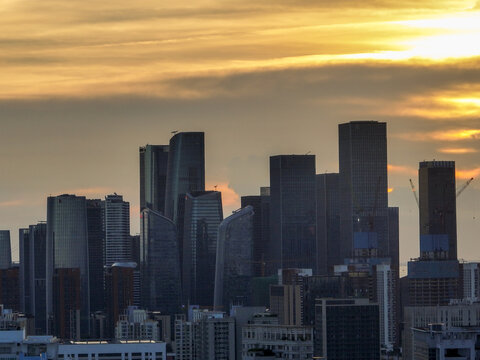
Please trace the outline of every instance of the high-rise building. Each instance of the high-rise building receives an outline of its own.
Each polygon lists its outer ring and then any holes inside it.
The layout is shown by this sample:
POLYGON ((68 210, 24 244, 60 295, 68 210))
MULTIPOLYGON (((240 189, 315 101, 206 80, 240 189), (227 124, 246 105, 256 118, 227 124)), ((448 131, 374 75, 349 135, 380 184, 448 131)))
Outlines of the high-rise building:
POLYGON ((188 192, 205 191, 205 157, 204 132, 182 132, 176 134, 170 139, 165 198, 165 216, 173 221, 177 227, 177 239, 180 258, 180 270, 183 278, 183 256, 185 199, 188 192))
POLYGON ((462 298, 467 299, 480 299, 480 263, 476 262, 472 262, 470 263, 464 263, 460 264, 461 274, 462 278, 463 290, 462 298))
POLYGON ((396 272, 391 269, 390 265, 384 264, 375 265, 376 293, 376 297, 379 307, 380 340, 383 349, 387 351, 392 351, 397 342, 397 307, 396 272))
POLYGON ((253 217, 253 255, 254 273, 255 277, 261 277, 265 276, 266 270, 266 264, 268 244, 270 240, 270 187, 262 187, 260 190, 260 195, 244 196, 241 197, 241 207, 252 206, 254 214, 253 217))
POLYGON ((115 194, 113 195, 105 196, 104 207, 104 218, 105 240, 105 265, 110 266, 116 262, 129 262, 131 257, 130 250, 130 207, 128 202, 123 201, 123 196, 115 194))
POLYGON ((380 359, 379 309, 378 304, 370 303, 368 299, 318 299, 316 304, 315 321, 314 355, 319 357, 323 357, 333 360, 347 359, 352 360, 380 359))
POLYGON ((369 249, 367 256, 376 256, 385 257, 389 256, 388 219, 388 195, 386 123, 374 121, 355 121, 339 125, 339 183, 340 205, 340 255, 342 259, 351 257, 358 252, 365 254, 364 250, 369 249))
MULTIPOLYGON (((62 334, 58 326, 65 327, 69 332, 69 339, 89 334, 90 301, 89 290, 88 241, 86 202, 85 196, 65 195, 47 198, 47 216, 46 275, 47 317, 51 318, 60 312, 66 318, 73 314, 74 306, 81 306, 80 317, 80 335, 77 327, 73 327, 72 323, 61 322, 61 319, 55 319, 57 334, 62 334), (65 296, 68 301, 70 308, 62 307, 62 300, 59 296, 65 296), (55 309, 54 304, 60 307, 55 309)), ((52 329, 48 323, 47 333, 51 333, 52 329)))
POLYGON ((316 175, 316 189, 317 211, 317 251, 316 260, 317 266, 316 273, 323 275, 332 274, 334 265, 344 263, 340 256, 340 222, 339 177, 339 173, 329 173, 316 175))
POLYGON ((14 266, 7 269, 0 269, 0 304, 2 304, 7 308, 11 309, 15 311, 19 311, 20 307, 19 284, 19 266, 14 266))
POLYGON ((420 219, 420 257, 423 259, 433 259, 438 260, 442 259, 457 260, 456 202, 455 167, 455 162, 451 161, 425 161, 419 163, 419 197, 420 219))
POLYGON ((12 266, 11 253, 10 231, 8 230, 0 230, 0 269, 8 269, 12 266))
POLYGON ((216 256, 215 289, 214 287, 214 309, 219 310, 228 311, 232 305, 243 305, 248 306, 251 301, 251 283, 253 276, 253 207, 248 206, 235 212, 230 216, 223 220, 219 226, 218 233, 216 256))
POLYGON ((181 297, 181 285, 179 256, 177 244, 177 234, 175 224, 169 219, 157 212, 147 208, 141 212, 140 268, 142 277, 142 297, 142 306, 148 310, 153 311, 160 311, 165 314, 173 315, 179 312, 181 297))
POLYGON ((86 201, 87 222, 88 230, 88 251, 89 273, 90 299, 90 309, 91 313, 104 310, 104 264, 105 262, 104 257, 105 253, 104 244, 105 240, 103 203, 100 199, 87 200, 86 201))
POLYGON ((30 280, 31 274, 30 267, 32 262, 30 258, 34 254, 31 254, 29 228, 19 229, 19 257, 20 261, 19 274, 19 281, 20 287, 19 291, 20 301, 20 309, 23 313, 28 315, 32 314, 32 304, 31 297, 32 299, 31 278, 30 280))
POLYGON ((315 155, 280 155, 270 157, 270 178, 271 206, 270 210, 271 220, 271 240, 269 246, 269 265, 275 271, 281 268, 307 268, 316 269, 315 259, 316 255, 316 230, 315 169, 315 155))
POLYGON ((169 145, 148 145, 139 148, 140 166, 140 211, 147 207, 163 214, 165 205, 165 196, 167 172, 169 149, 169 145))
POLYGON ((396 272, 398 278, 399 274, 399 207, 388 207, 388 229, 389 235, 388 233, 389 243, 389 253, 388 255, 391 259, 391 265, 392 269, 396 272))
MULTIPOLYGON (((82 336, 82 332, 85 332, 84 327, 84 321, 82 312, 83 308, 81 301, 82 295, 82 276, 79 268, 55 268, 52 281, 53 285, 53 331, 60 339, 79 340, 82 336)), ((89 325, 87 321, 87 326, 89 325)))
POLYGON ((183 294, 185 303, 207 306, 213 306, 213 301, 218 229, 223 217, 221 193, 216 191, 201 191, 186 194, 185 203, 184 240, 183 253, 183 294))
POLYGON ((46 297, 46 231, 47 227, 46 223, 39 223, 36 225, 30 225, 28 229, 20 229, 19 233, 20 255, 20 297, 21 311, 34 317, 34 333, 38 335, 42 335, 46 334, 47 328, 46 297))

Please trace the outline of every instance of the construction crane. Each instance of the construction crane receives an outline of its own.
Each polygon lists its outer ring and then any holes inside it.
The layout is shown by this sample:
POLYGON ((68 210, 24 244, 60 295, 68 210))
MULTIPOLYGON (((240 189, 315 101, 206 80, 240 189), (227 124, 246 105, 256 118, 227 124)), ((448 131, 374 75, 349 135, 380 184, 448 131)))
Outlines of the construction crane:
POLYGON ((409 179, 410 185, 418 207, 419 207, 419 201, 416 191, 415 187, 413 183, 412 179, 409 179))
POLYGON ((474 179, 473 177, 471 178, 457 191, 456 195, 457 199, 461 193, 465 190, 474 179))

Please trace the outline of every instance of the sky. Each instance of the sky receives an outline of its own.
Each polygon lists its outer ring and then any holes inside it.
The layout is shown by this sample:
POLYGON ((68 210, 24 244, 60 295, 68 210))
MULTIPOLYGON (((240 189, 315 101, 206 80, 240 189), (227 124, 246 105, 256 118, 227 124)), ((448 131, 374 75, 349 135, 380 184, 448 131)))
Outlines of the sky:
MULTIPOLYGON (((375 120, 388 122, 389 206, 400 206, 400 248, 402 262, 418 256, 418 209, 409 184, 410 177, 416 186, 418 163, 424 160, 456 160, 458 189, 471 177, 480 176, 480 2, 436 0, 340 0, 334 1, 312 0, 202 0, 192 1, 61 0, 1 0, 0 5, 0 209, 0 229, 11 229, 13 255, 18 258, 18 229, 46 219, 46 196, 71 193, 97 199, 116 191, 131 203, 131 231, 138 234, 139 182, 138 147, 147 144, 167 144, 172 131, 206 131, 206 188, 222 190, 225 216, 240 206, 240 196, 258 194, 260 186, 269 186, 269 155, 315 153, 318 173, 338 171, 338 123, 359 120, 375 120)), ((480 228, 480 179, 476 179, 457 199, 458 256, 467 260, 480 260, 479 232, 480 228)))

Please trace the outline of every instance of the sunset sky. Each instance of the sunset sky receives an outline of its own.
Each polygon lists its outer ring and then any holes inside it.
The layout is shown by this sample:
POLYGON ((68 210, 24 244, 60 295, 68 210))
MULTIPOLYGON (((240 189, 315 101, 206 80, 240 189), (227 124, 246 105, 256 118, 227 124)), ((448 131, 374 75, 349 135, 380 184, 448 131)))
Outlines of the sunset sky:
MULTIPOLYGON (((222 190, 227 214, 239 206, 239 196, 258 193, 258 188, 269 184, 268 156, 277 154, 317 154, 317 173, 338 171, 337 123, 368 119, 388 122, 388 146, 390 206, 400 206, 401 260, 418 256, 418 210, 407 179, 416 183, 419 160, 455 160, 457 164, 457 188, 480 172, 480 1, 350 0, 264 0, 130 1, 0 0, 0 229, 11 229, 13 247, 18 248, 18 229, 46 218, 46 197, 68 192, 97 198, 113 192, 121 193, 132 205, 132 233, 138 232, 138 147, 147 144, 167 144, 172 131, 206 131, 207 185, 222 190)), ((480 179, 475 180, 457 200, 459 257, 480 261, 480 179)))

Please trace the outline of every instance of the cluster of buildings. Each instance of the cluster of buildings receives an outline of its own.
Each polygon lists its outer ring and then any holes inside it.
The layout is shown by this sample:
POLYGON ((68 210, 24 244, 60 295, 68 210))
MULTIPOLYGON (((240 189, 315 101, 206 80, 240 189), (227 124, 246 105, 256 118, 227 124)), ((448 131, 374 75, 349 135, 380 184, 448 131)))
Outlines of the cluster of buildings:
POLYGON ((9 231, 0 231, 0 303, 26 319, 18 344, 41 341, 49 358, 78 358, 78 346, 110 346, 137 341, 136 346, 164 346, 163 351, 132 350, 129 360, 141 355, 143 360, 164 356, 174 359, 353 359, 429 359, 480 359, 480 288, 479 263, 459 263, 457 254, 455 162, 451 161, 423 161, 419 166, 420 257, 408 263, 408 275, 400 279, 399 258, 399 209, 388 205, 387 140, 386 122, 356 121, 339 125, 339 173, 316 174, 315 155, 278 155, 270 157, 270 185, 261 188, 258 195, 242 196, 240 209, 224 219, 221 192, 205 189, 205 141, 203 132, 183 132, 174 134, 168 145, 147 145, 139 149, 140 177, 140 235, 131 236, 129 203, 116 193, 99 200, 66 194, 47 198, 47 221, 19 230, 20 264, 12 264, 9 231))

